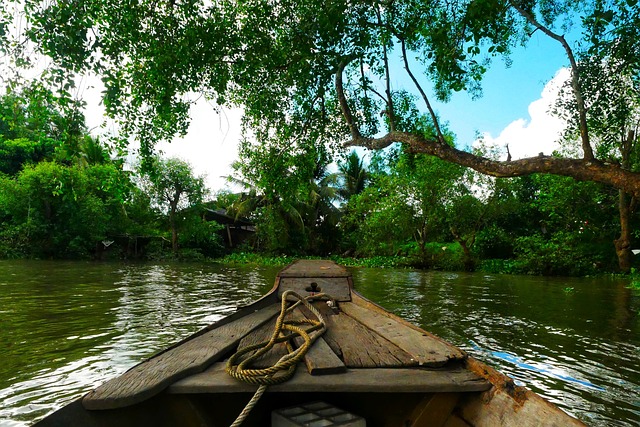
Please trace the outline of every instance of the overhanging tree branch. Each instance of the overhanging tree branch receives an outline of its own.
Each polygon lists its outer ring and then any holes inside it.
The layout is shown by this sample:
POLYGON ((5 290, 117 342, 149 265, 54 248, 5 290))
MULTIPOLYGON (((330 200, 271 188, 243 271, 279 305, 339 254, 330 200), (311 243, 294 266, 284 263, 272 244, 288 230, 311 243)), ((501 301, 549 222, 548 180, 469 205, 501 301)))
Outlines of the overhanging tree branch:
POLYGON ((336 90, 341 111, 351 133, 352 139, 356 140, 362 138, 362 136, 352 114, 345 95, 343 85, 343 73, 345 68, 353 59, 353 57, 345 57, 340 63, 336 72, 335 79, 336 90))
POLYGON ((484 174, 500 178, 524 176, 537 173, 552 174, 571 177, 581 181, 593 181, 610 185, 636 195, 640 195, 640 174, 631 172, 623 169, 618 165, 583 159, 573 159, 548 156, 540 156, 504 162, 493 160, 454 148, 437 140, 429 140, 420 135, 403 132, 391 132, 381 137, 375 138, 358 137, 347 142, 346 146, 361 146, 375 150, 384 148, 396 142, 404 143, 414 152, 436 156, 443 160, 455 163, 475 170, 484 174))
POLYGON ((407 57, 406 47, 405 40, 399 37, 401 44, 402 54, 404 62, 405 68, 407 72, 417 88, 421 95, 426 105, 431 117, 439 139, 441 143, 445 143, 444 136, 439 125, 438 119, 426 95, 421 86, 410 69, 407 57))

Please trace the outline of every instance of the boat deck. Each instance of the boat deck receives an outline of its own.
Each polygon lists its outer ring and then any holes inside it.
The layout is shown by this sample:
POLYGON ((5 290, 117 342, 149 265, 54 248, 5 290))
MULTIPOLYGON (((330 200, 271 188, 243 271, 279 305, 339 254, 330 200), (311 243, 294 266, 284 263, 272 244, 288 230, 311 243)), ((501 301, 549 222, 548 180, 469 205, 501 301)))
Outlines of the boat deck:
MULTIPOLYGON (((444 341, 390 313, 354 292, 351 275, 343 268, 329 261, 299 261, 280 272, 272 290, 261 299, 161 352, 36 423, 38 427, 141 427, 217 427, 231 425, 252 398, 258 386, 238 381, 225 372, 226 362, 238 350, 266 340, 271 336, 281 307, 281 298, 286 290, 293 290, 304 296, 318 292, 330 294, 337 301, 338 311, 329 306, 326 301, 314 301, 314 310, 320 311, 326 325, 326 332, 316 341, 296 367, 293 377, 281 384, 269 386, 242 424, 247 427, 267 425, 274 411, 321 401, 363 418, 369 427, 498 427, 585 426, 531 391, 516 385, 514 381, 444 341)), ((271 366, 286 352, 283 343, 251 363, 256 368, 271 366)), ((286 314, 290 319, 316 318, 309 308, 300 306, 286 314)), ((294 347, 302 345, 299 337, 294 339, 294 347)))
MULTIPOLYGON (((352 292, 351 278, 347 271, 333 263, 306 261, 291 266, 281 272, 271 293, 261 300, 203 331, 199 334, 136 366, 121 376, 109 381, 84 397, 83 404, 87 409, 110 409, 136 404, 164 390, 171 394, 242 393, 255 391, 257 386, 235 380, 224 372, 225 361, 236 349, 267 340, 272 333, 280 307, 279 298, 288 288, 304 295, 314 292, 326 292, 338 300, 339 310, 334 310, 324 301, 316 301, 312 304, 323 314, 327 327, 325 334, 317 340, 304 358, 304 366, 298 366, 295 376, 285 383, 268 387, 268 393, 296 392, 419 393, 458 393, 483 391, 492 387, 489 382, 464 367, 465 352, 399 318, 352 292)), ((251 366, 257 368, 271 367, 286 352, 285 343, 277 345, 251 366)), ((289 318, 316 318, 306 307, 301 306, 288 314, 289 318)))

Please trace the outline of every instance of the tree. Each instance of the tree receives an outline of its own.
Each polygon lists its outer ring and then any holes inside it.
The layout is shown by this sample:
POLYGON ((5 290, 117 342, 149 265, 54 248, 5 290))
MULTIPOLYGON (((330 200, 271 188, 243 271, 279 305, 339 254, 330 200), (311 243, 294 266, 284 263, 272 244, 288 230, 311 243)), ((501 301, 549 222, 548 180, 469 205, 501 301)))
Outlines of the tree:
POLYGON ((549 173, 605 183, 632 193, 640 192, 640 174, 595 158, 587 116, 589 102, 576 54, 597 52, 600 57, 622 60, 635 78, 640 68, 640 28, 637 24, 640 14, 635 0, 609 2, 590 1, 526 2, 518 0, 428 0, 387 2, 285 1, 267 3, 254 0, 210 2, 199 1, 163 2, 144 0, 132 5, 114 0, 62 2, 26 0, 27 35, 61 68, 75 72, 95 71, 101 75, 106 86, 104 101, 109 113, 125 119, 125 131, 134 131, 143 143, 143 151, 148 152, 154 141, 185 131, 188 115, 188 92, 202 91, 219 104, 241 105, 245 110, 245 122, 255 138, 266 143, 275 133, 289 141, 292 150, 311 133, 336 141, 378 149, 400 141, 413 151, 431 155, 498 177, 511 177, 537 173, 549 173), (510 161, 491 160, 448 145, 440 133, 428 136, 398 129, 398 90, 392 90, 393 61, 404 66, 408 79, 420 95, 437 128, 438 121, 430 100, 413 70, 412 57, 417 57, 438 98, 445 101, 453 91, 465 90, 478 95, 482 77, 495 57, 506 55, 537 30, 562 45, 572 72, 571 87, 576 106, 572 112, 580 126, 581 157, 541 156, 510 161), (570 24, 577 24, 584 38, 573 48, 562 34, 570 24))
POLYGON ((0 252, 3 256, 23 257, 28 256, 52 258, 85 257, 93 253, 101 241, 126 231, 127 220, 124 206, 128 200, 131 186, 127 175, 113 164, 95 165, 86 167, 70 166, 45 161, 32 165, 26 165, 15 177, 4 179, 0 188, 0 221, 2 225, 0 252))
POLYGON ((345 158, 344 160, 338 163, 338 174, 337 179, 341 181, 338 190, 338 194, 341 199, 346 202, 354 195, 361 193, 365 188, 369 179, 369 175, 364 163, 364 159, 359 157, 356 151, 352 150, 345 158))
POLYGON ((329 156, 323 144, 307 144, 303 149, 291 151, 272 145, 265 146, 245 141, 239 151, 240 158, 234 165, 235 175, 229 178, 236 184, 241 185, 248 191, 232 205, 232 211, 238 216, 251 217, 257 224, 258 239, 261 248, 269 252, 288 253, 328 253, 335 246, 338 211, 332 202, 336 199, 335 176, 326 172, 329 156))
POLYGON ((448 208, 456 198, 467 192, 464 180, 464 169, 454 164, 448 163, 432 156, 403 153, 399 147, 386 156, 386 173, 375 177, 375 184, 350 199, 342 228, 351 233, 352 249, 368 255, 393 255, 399 252, 416 251, 422 265, 429 265, 428 242, 443 241, 450 236, 447 223, 448 208))
POLYGON ((142 186, 162 212, 167 212, 171 234, 172 248, 174 254, 178 252, 179 234, 179 212, 202 202, 207 192, 203 177, 196 177, 190 165, 184 161, 176 158, 162 159, 156 156, 147 166, 142 176, 142 186))
POLYGON ((63 144, 60 139, 64 133, 70 133, 69 124, 76 130, 83 128, 77 123, 73 123, 64 116, 51 92, 36 82, 19 86, 15 84, 8 85, 6 94, 0 96, 0 172, 15 176, 25 164, 34 164, 43 160, 51 160, 55 157, 55 153, 63 144))
POLYGON ((453 199, 447 206, 445 217, 452 237, 459 244, 463 251, 464 260, 463 261, 465 270, 470 271, 474 271, 476 262, 472 253, 473 248, 476 240, 477 234, 482 228, 487 219, 486 214, 489 209, 483 201, 466 191, 453 199))
MULTIPOLYGON (((586 118, 595 147, 596 157, 601 161, 614 163, 624 170, 638 172, 640 166, 638 155, 640 136, 640 83, 638 79, 638 70, 629 64, 624 58, 619 58, 621 46, 615 46, 612 55, 606 55, 597 45, 579 57, 578 65, 580 69, 589 107, 586 113, 586 118)), ((619 188, 618 201, 620 235, 614 242, 620 270, 624 272, 630 272, 632 258, 631 245, 632 239, 631 218, 636 206, 636 194, 619 188)), ((580 127, 569 113, 575 108, 571 98, 565 96, 558 99, 557 112, 567 119, 568 124, 565 134, 565 139, 570 145, 580 133, 580 127)), ((595 33, 602 32, 603 20, 611 19, 607 14, 600 19, 589 22, 595 33)), ((571 150, 571 145, 565 149, 571 150)))

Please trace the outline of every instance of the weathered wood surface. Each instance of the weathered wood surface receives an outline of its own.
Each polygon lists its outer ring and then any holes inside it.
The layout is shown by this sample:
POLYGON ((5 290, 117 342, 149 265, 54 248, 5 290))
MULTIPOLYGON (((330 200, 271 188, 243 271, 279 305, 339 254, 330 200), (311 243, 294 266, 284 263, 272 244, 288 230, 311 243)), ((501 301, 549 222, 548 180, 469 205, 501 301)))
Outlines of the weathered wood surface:
POLYGON ((465 398, 464 404, 461 403, 461 416, 466 422, 475 427, 507 427, 511 426, 526 427, 561 427, 584 426, 582 422, 569 416, 556 407, 532 392, 527 391, 527 398, 518 403, 505 392, 495 388, 480 394, 476 394, 465 398))
MULTIPOLYGON (((323 314, 327 325, 327 330, 323 336, 324 339, 336 355, 341 358, 345 365, 349 368, 369 368, 402 367, 417 366, 418 362, 412 358, 409 354, 352 318, 343 313, 336 314, 327 306, 326 302, 315 302, 314 306, 323 314)), ((301 311, 311 319, 315 317, 302 306, 301 311)))
POLYGON ((351 301, 351 296, 349 279, 342 277, 335 278, 331 277, 326 278, 322 277, 312 277, 306 278, 289 277, 285 278, 281 278, 278 290, 278 296, 281 297, 284 292, 288 290, 292 290, 302 296, 306 296, 319 293, 324 293, 330 296, 337 301, 351 301), (312 285, 315 285, 315 291, 309 289, 314 289, 312 285))
POLYGON ((479 427, 501 427, 516 426, 520 427, 565 426, 569 427, 586 426, 582 422, 568 415, 559 408, 528 389, 515 385, 512 379, 476 359, 470 358, 466 362, 466 368, 494 385, 491 389, 483 393, 463 396, 460 401, 458 415, 468 424, 479 427))
MULTIPOLYGON (((277 318, 275 317, 269 321, 258 327, 253 330, 240 340, 237 348, 240 349, 264 342, 270 340, 275 328, 277 318)), ((250 365, 252 368, 261 369, 273 366, 279 359, 287 353, 286 344, 284 343, 276 343, 267 353, 252 361, 250 365)), ((245 356, 250 356, 250 353, 245 356)))
MULTIPOLYGON (((417 368, 410 368, 348 369, 344 374, 314 376, 310 375, 307 370, 298 368, 294 377, 287 382, 269 387, 268 392, 371 392, 375 393, 414 392, 436 393, 441 392, 474 392, 487 390, 492 384, 463 368, 430 370, 417 368)), ((224 370, 224 363, 220 362, 214 364, 205 371, 177 381, 166 390, 170 393, 228 393, 251 392, 256 390, 256 386, 233 379, 224 370)))
POLYGON ((312 277, 316 278, 329 277, 350 277, 350 274, 344 267, 339 265, 332 261, 324 260, 300 260, 293 263, 278 273, 278 277, 282 278, 289 277, 312 277))
POLYGON ((450 416, 446 421, 444 425, 444 427, 470 427, 470 425, 463 420, 457 415, 454 413, 450 415, 450 416))
POLYGON ((158 393, 176 380, 201 371, 223 355, 237 345, 241 338, 255 328, 266 322, 277 314, 280 308, 280 304, 273 304, 255 312, 250 313, 232 322, 211 330, 142 363, 121 375, 105 383, 86 395, 83 400, 84 407, 88 409, 109 409, 122 407, 138 403, 158 393))
POLYGON ((354 297, 354 303, 344 303, 340 305, 342 311, 359 322, 377 333, 411 355, 418 364, 435 367, 442 366, 450 360, 462 360, 466 358, 466 354, 460 349, 405 321, 360 297, 354 297))
MULTIPOLYGON (((312 375, 321 375, 336 374, 345 372, 347 368, 340 358, 336 355, 326 342, 323 337, 318 337, 304 357, 304 361, 308 371, 312 375)), ((307 317, 297 308, 287 317, 291 319, 302 319, 307 317)), ((298 347, 302 345, 304 341, 302 337, 295 337, 294 344, 298 347)))

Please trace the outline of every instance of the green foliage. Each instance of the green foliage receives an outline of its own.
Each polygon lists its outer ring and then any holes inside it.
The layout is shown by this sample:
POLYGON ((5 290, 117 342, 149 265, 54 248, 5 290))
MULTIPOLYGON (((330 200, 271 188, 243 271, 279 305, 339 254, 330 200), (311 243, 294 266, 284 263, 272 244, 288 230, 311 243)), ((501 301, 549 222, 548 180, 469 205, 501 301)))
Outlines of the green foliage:
MULTIPOLYGON (((402 98, 407 91, 402 89, 377 97, 390 69, 387 62, 403 60, 393 50, 402 40, 409 56, 418 58, 439 99, 447 99, 452 92, 466 90, 476 96, 480 91, 479 82, 494 58, 507 56, 512 48, 529 38, 531 26, 513 6, 490 1, 402 1, 390 6, 382 2, 290 1, 268 3, 251 0, 210 2, 196 1, 159 3, 145 0, 132 5, 113 0, 99 2, 82 0, 71 3, 53 3, 31 0, 25 3, 27 36, 62 69, 77 72, 93 71, 101 75, 105 84, 104 103, 108 112, 125 118, 125 133, 138 135, 145 153, 155 141, 185 132, 189 103, 184 94, 204 91, 215 103, 242 105, 246 113, 246 123, 261 141, 279 133, 278 138, 296 144, 311 137, 336 141, 336 131, 348 132, 347 127, 335 119, 339 111, 333 77, 339 63, 348 62, 345 86, 354 108, 366 118, 362 128, 367 135, 377 135, 380 124, 379 114, 392 98, 400 119, 404 118, 402 98)), ((526 5, 526 11, 553 28, 583 12, 585 27, 589 26, 589 19, 613 16, 609 22, 617 22, 634 10, 618 4, 597 16, 592 5, 565 1, 552 4, 526 5)), ((620 37, 632 41, 633 32, 616 30, 620 37)), ((591 30, 597 41, 606 32, 591 30)))
POLYGON ((60 2, 26 1, 12 14, 2 14, 0 51, 13 53, 16 66, 30 64, 26 40, 16 40, 5 31, 14 15, 23 18, 24 36, 55 61, 40 81, 19 90, 13 81, 0 102, 0 170, 13 177, 2 179, 0 215, 7 256, 29 252, 36 240, 44 256, 88 253, 88 242, 112 233, 164 234, 163 226, 171 230, 174 253, 180 242, 187 250, 215 253, 218 249, 211 226, 200 223, 194 209, 203 200, 203 186, 188 168, 175 162, 151 162, 146 196, 129 187, 129 180, 109 158, 109 152, 100 142, 86 136, 79 102, 73 99, 73 73, 93 71, 105 82, 104 104, 110 114, 121 119, 124 136, 137 136, 146 155, 157 141, 186 132, 190 93, 203 93, 217 105, 241 106, 244 112, 245 140, 241 146, 236 178, 246 184, 247 193, 228 204, 240 215, 249 215, 258 225, 258 248, 276 254, 325 254, 336 251, 384 257, 402 256, 436 268, 459 268, 478 257, 517 258, 517 267, 532 273, 565 273, 572 263, 576 274, 594 263, 607 265, 610 261, 599 248, 609 245, 615 232, 615 194, 604 187, 551 176, 532 176, 489 184, 481 197, 470 193, 465 170, 414 152, 437 146, 436 154, 447 153, 470 159, 470 154, 452 150, 453 136, 440 126, 426 94, 420 101, 428 111, 419 108, 412 79, 399 75, 407 58, 415 57, 439 99, 448 99, 453 92, 465 90, 473 96, 480 94, 480 80, 494 58, 508 55, 513 47, 527 40, 539 23, 561 34, 570 23, 583 33, 581 43, 574 47, 578 64, 565 111, 574 138, 582 122, 574 90, 578 86, 589 107, 585 117, 599 158, 633 171, 637 169, 637 138, 624 138, 637 123, 639 12, 635 2, 562 1, 499 4, 492 0, 386 2, 282 1, 161 2, 142 0, 132 4, 115 0, 60 2), (368 173, 353 153, 339 163, 341 179, 330 178, 325 169, 333 159, 332 148, 350 139, 363 144, 387 131, 393 132, 377 146, 402 139, 408 146, 373 158, 368 173), (334 202, 339 194, 345 203, 342 219, 334 202), (460 245, 441 251, 439 244, 453 239, 460 245), (65 228, 59 226, 61 216, 72 222, 65 228))
POLYGON ((179 244, 183 257, 185 249, 200 253, 203 257, 214 258, 221 256, 224 251, 224 245, 222 240, 221 233, 224 229, 222 225, 212 222, 203 221, 198 215, 190 215, 182 221, 181 228, 181 232, 179 236, 179 244))
POLYGON ((431 242, 425 245, 424 254, 417 259, 418 263, 416 265, 437 270, 454 271, 462 271, 466 270, 465 263, 465 256, 463 251, 459 244, 451 243, 445 243, 431 242))
MULTIPOLYGON (((96 244, 107 237, 107 231, 117 231, 124 218, 124 213, 121 208, 121 201, 113 197, 113 189, 119 186, 126 179, 121 176, 122 172, 112 165, 82 168, 77 166, 66 166, 50 162, 42 162, 32 166, 27 166, 13 179, 6 179, 1 189, 3 205, 6 241, 12 243, 4 248, 2 256, 9 257, 19 256, 52 257, 87 257, 95 250, 96 244), (112 188, 103 187, 110 184, 112 188)), ((126 189, 119 188, 121 196, 126 189)))
POLYGON ((506 260, 513 257, 514 235, 503 228, 498 226, 495 223, 479 231, 476 237, 474 248, 475 254, 480 258, 488 261, 501 260, 506 260))
POLYGON ((46 159, 51 159, 54 152, 54 145, 52 140, 46 139, 37 143, 27 138, 3 139, 0 134, 0 172, 11 175, 17 174, 25 164, 33 164, 46 159))
MULTIPOLYGON (((301 258, 300 257, 288 256, 270 256, 262 254, 243 252, 237 252, 223 256, 215 261, 225 264, 236 265, 248 265, 271 266, 280 267, 285 266, 301 258)), ((379 256, 364 258, 359 258, 335 256, 327 257, 343 266, 352 267, 385 268, 399 268, 411 266, 410 260, 406 257, 390 256, 379 256)), ((316 259, 313 257, 302 257, 305 259, 316 259)))
POLYGON ((364 164, 364 159, 359 157, 356 151, 354 150, 345 156, 344 160, 338 162, 338 170, 339 172, 337 177, 340 182, 337 192, 338 196, 344 201, 348 201, 353 196, 361 193, 366 188, 369 178, 369 174, 364 164))
POLYGON ((518 238, 515 243, 515 250, 521 272, 529 274, 573 276, 587 275, 597 273, 599 266, 611 265, 611 248, 602 248, 583 240, 579 234, 565 232, 559 232, 549 236, 535 235, 518 238))
POLYGON ((279 256, 267 256, 257 253, 237 252, 235 253, 229 254, 217 260, 219 262, 232 265, 236 264, 243 265, 250 264, 264 266, 286 266, 299 258, 285 255, 279 256))
POLYGON ((521 272, 519 265, 517 261, 508 259, 484 259, 478 264, 477 270, 485 273, 492 274, 517 274, 521 272))
POLYGON ((338 209, 332 204, 337 195, 334 176, 327 173, 328 153, 325 146, 310 144, 300 151, 294 152, 278 149, 274 146, 263 146, 245 142, 240 149, 240 160, 234 164, 235 175, 230 178, 234 183, 242 185, 247 191, 229 208, 232 214, 241 217, 248 217, 256 223, 258 245, 259 249, 268 253, 304 254, 317 254, 326 253, 336 246, 338 214, 338 209))
POLYGON ((397 152, 391 152, 384 161, 384 167, 378 166, 383 172, 374 177, 375 184, 349 200, 342 223, 345 239, 346 249, 365 256, 402 254, 416 256, 412 249, 417 249, 418 255, 428 264, 426 246, 429 241, 440 241, 449 235, 447 223, 446 207, 454 199, 465 192, 465 187, 462 181, 464 171, 460 167, 442 161, 434 157, 397 152), (416 246, 411 249, 411 242, 415 242, 416 246))
POLYGON ((341 265, 352 267, 383 268, 403 268, 412 266, 412 261, 410 258, 402 256, 376 256, 363 258, 359 258, 335 256, 329 258, 341 265))

